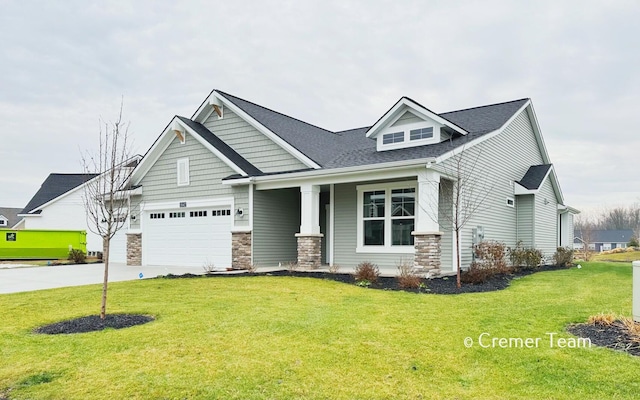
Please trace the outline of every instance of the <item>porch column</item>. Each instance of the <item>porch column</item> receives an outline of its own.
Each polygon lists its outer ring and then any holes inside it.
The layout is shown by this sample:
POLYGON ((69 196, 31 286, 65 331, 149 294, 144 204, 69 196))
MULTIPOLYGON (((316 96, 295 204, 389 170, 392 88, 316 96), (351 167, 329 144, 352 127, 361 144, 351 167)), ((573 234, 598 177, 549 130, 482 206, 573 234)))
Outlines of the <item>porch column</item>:
POLYGON ((414 246, 415 250, 414 261, 414 269, 429 271, 429 273, 435 275, 440 273, 441 263, 441 239, 442 233, 439 228, 438 218, 439 200, 439 192, 440 174, 433 170, 427 168, 418 172, 418 180, 417 203, 415 230, 411 233, 414 237, 414 246))
POLYGON ((297 258, 298 266, 302 268, 312 269, 317 268, 321 265, 321 241, 323 236, 320 232, 319 218, 320 192, 320 187, 316 185, 305 184, 300 187, 301 193, 301 221, 300 232, 295 235, 297 239, 297 258))

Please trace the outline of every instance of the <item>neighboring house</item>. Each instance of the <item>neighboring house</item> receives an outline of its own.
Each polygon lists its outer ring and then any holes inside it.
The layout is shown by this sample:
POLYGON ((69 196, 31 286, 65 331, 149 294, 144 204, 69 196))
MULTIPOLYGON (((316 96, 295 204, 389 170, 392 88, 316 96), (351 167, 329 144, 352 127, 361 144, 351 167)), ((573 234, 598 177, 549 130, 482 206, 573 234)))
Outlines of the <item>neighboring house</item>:
POLYGON ((573 238, 573 214, 578 211, 566 206, 556 174, 548 155, 531 101, 524 99, 438 114, 404 96, 371 126, 337 132, 329 131, 214 89, 191 118, 174 117, 133 172, 131 180, 140 193, 131 197, 131 225, 127 236, 129 265, 210 265, 239 268, 254 264, 269 267, 292 261, 304 268, 333 263, 350 268, 365 260, 393 270, 399 262, 411 262, 418 267, 445 273, 455 271, 457 254, 453 231, 445 216, 452 212, 453 160, 460 150, 472 157, 476 167, 470 177, 486 177, 491 184, 484 205, 462 230, 461 260, 464 268, 472 259, 472 232, 481 232, 485 240, 499 240, 512 247, 520 239, 525 245, 538 248, 549 258, 559 246, 571 246, 573 238))
MULTIPOLYGON (((103 242, 100 236, 92 232, 88 225, 85 208, 83 200, 85 184, 96 178, 98 174, 67 174, 51 173, 42 184, 40 188, 19 215, 22 219, 13 229, 21 229, 76 230, 83 230, 87 232, 87 253, 92 254, 103 251, 103 242)), ((126 243, 125 228, 113 238, 110 253, 112 262, 126 262, 126 243)))
POLYGON ((21 218, 17 216, 21 210, 20 208, 16 208, 0 207, 0 229, 6 228, 10 228, 19 222, 21 218))
POLYGON ((634 232, 630 229, 624 230, 593 230, 588 233, 584 233, 579 230, 575 230, 574 249, 583 250, 585 242, 588 242, 589 249, 598 252, 615 249, 616 248, 626 248, 628 243, 634 236, 634 232))

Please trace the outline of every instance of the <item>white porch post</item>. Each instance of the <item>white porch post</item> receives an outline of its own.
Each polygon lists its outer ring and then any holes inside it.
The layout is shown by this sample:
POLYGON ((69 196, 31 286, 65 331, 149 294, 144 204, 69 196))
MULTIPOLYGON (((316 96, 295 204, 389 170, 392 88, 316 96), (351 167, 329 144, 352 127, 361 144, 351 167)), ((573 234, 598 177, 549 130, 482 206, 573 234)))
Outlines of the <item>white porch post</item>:
POLYGON ((297 261, 299 267, 309 269, 318 268, 321 264, 321 241, 323 236, 320 232, 319 216, 320 206, 320 186, 316 185, 305 184, 300 186, 301 196, 301 219, 300 232, 295 235, 297 239, 297 261))
POLYGON ((424 169, 419 172, 418 177, 418 198, 419 206, 417 212, 417 218, 415 231, 421 233, 432 233, 439 232, 438 214, 439 204, 439 192, 440 174, 434 170, 428 169, 424 169))
POLYGON ((301 219, 300 234, 320 234, 319 215, 319 209, 320 199, 319 195, 320 191, 320 187, 316 185, 305 184, 300 187, 301 195, 301 219))
POLYGON ((441 266, 440 258, 441 254, 441 234, 438 221, 440 174, 429 167, 419 171, 417 178, 418 183, 417 200, 418 206, 416 212, 416 217, 415 230, 411 233, 414 237, 414 268, 421 270, 427 270, 430 274, 435 275, 439 274, 441 266))

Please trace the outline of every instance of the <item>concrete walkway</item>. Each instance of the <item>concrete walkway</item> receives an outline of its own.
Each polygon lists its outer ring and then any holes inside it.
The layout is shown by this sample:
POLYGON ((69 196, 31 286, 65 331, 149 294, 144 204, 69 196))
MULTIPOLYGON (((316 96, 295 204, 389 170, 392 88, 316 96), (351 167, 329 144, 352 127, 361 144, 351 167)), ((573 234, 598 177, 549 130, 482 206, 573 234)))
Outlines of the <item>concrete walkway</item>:
MULTIPOLYGON (((103 280, 104 264, 86 264, 81 265, 33 267, 3 268, 5 266, 0 264, 0 294, 7 293, 13 293, 46 289, 93 284, 101 284, 103 280)), ((148 266, 144 267, 136 266, 128 266, 118 263, 111 263, 109 270, 109 282, 134 280, 157 277, 159 275, 192 273, 193 274, 204 274, 203 267, 174 267, 148 266)))

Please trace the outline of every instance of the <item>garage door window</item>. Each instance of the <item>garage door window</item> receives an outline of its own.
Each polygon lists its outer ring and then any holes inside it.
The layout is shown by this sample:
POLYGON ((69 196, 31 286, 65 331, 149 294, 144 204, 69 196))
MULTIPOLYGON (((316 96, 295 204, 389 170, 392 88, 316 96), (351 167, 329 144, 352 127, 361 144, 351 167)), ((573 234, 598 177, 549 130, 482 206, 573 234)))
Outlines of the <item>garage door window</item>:
POLYGON ((207 211, 205 210, 203 211, 191 211, 190 213, 190 217, 206 217, 207 215, 207 211))
POLYGON ((231 214, 231 210, 229 209, 224 209, 222 210, 212 210, 212 216, 230 216, 231 214))
POLYGON ((150 219, 164 219, 165 217, 165 213, 151 213, 150 215, 150 219))
POLYGON ((169 213, 169 218, 185 218, 186 214, 185 212, 173 212, 169 213))

